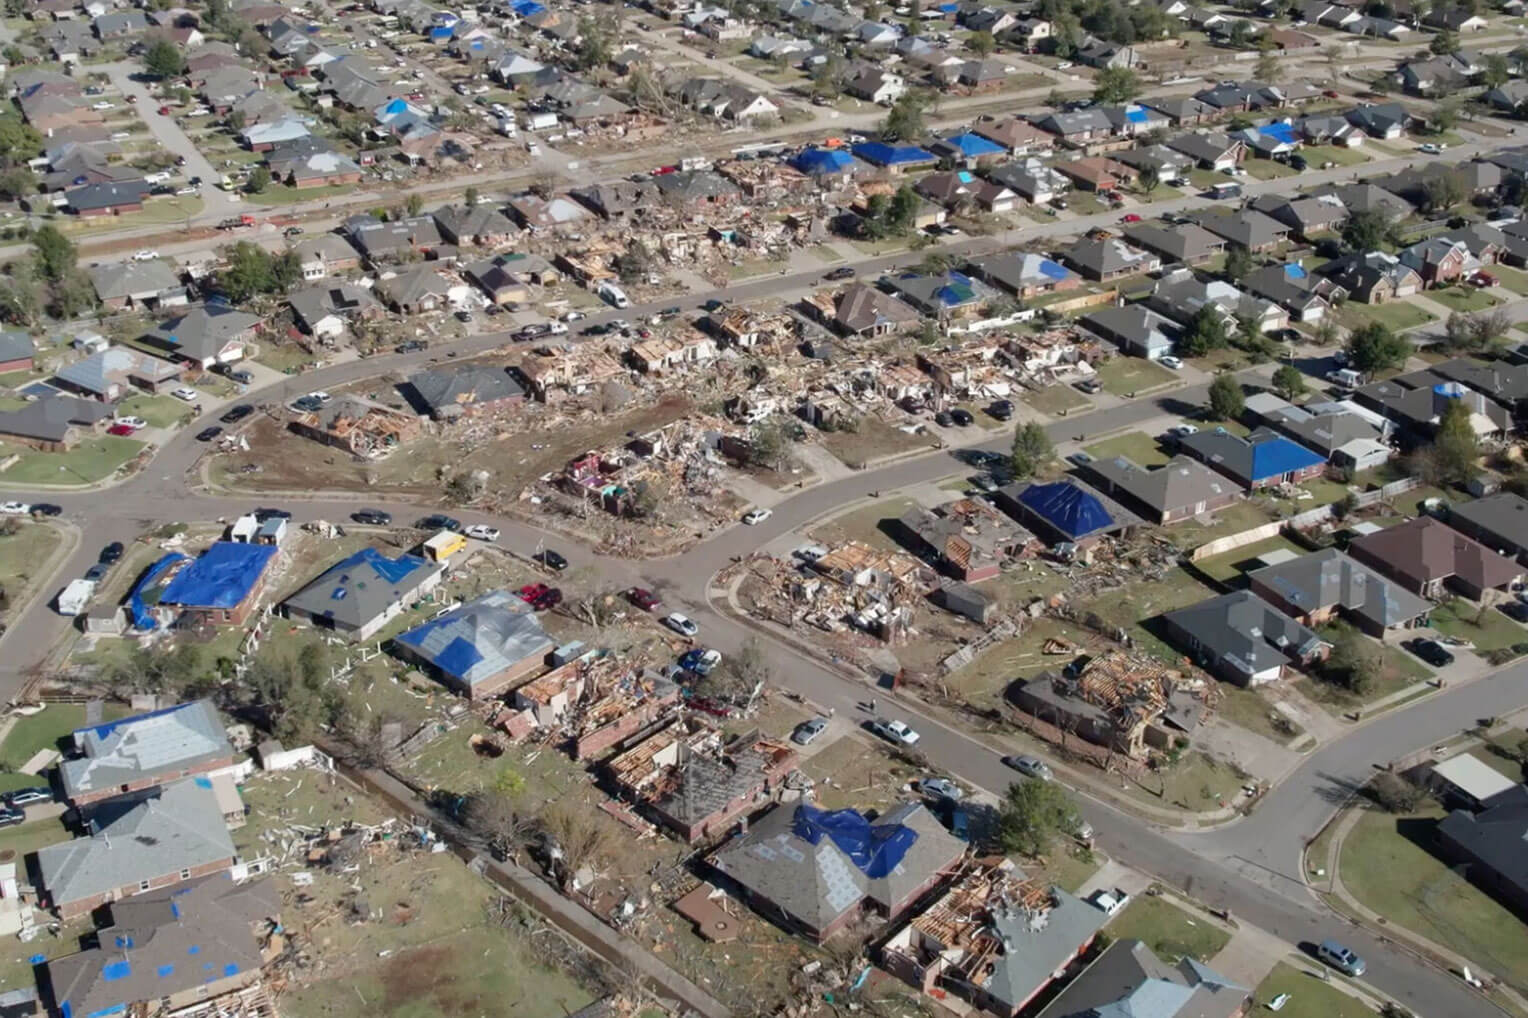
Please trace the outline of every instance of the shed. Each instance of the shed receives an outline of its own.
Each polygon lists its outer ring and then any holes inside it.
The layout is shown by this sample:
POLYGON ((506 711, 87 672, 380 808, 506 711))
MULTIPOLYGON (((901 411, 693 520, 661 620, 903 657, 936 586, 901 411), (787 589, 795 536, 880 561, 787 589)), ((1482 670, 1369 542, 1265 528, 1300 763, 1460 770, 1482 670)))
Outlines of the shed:
POLYGON ((1517 783, 1473 755, 1464 753, 1436 763, 1431 769, 1429 783, 1446 797, 1458 801, 1468 809, 1477 810, 1494 797, 1515 788, 1517 783))

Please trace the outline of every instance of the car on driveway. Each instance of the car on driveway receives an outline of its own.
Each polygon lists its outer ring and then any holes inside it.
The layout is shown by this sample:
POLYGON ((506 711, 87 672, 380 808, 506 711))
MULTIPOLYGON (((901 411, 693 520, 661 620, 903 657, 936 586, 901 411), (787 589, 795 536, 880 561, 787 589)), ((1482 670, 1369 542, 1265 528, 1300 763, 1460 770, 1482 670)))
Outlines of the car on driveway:
POLYGON ((1199 433, 1197 426, 1190 424, 1181 424, 1168 429, 1168 434, 1173 437, 1178 438, 1187 437, 1199 433))
POLYGON ((28 515, 30 511, 30 505, 19 501, 7 501, 0 504, 0 515, 8 515, 19 516, 28 515))
POLYGON ((83 577, 87 581, 98 583, 104 579, 110 571, 110 567, 103 563, 98 562, 90 567, 85 573, 83 577))
POLYGON ((250 513, 258 522, 262 523, 270 519, 282 519, 289 520, 293 517, 290 511, 274 507, 258 507, 250 513))
POLYGON ((828 722, 821 718, 813 718, 797 725, 792 731, 791 740, 802 747, 808 745, 813 741, 828 727, 828 722))
POLYGON ((988 408, 987 413, 993 418, 1000 421, 1007 421, 1012 417, 1015 409, 1014 405, 1011 400, 1004 399, 993 402, 988 408))
POLYGON ((553 587, 548 589, 529 601, 533 609, 540 611, 545 611, 555 607, 563 601, 563 594, 560 588, 553 587))
POLYGON ((1501 612, 1519 623, 1528 624, 1528 605, 1518 601, 1512 601, 1499 604, 1498 608, 1501 612))
POLYGON ((1424 143, 1418 147, 1418 151, 1423 154, 1436 155, 1441 154, 1444 150, 1444 146, 1437 143, 1424 143))
POLYGON ((351 513, 351 519, 355 522, 368 525, 386 526, 392 523, 392 515, 384 511, 372 509, 362 509, 351 513))
POLYGON ((219 418, 223 423, 230 424, 235 424, 247 417, 254 412, 254 407, 249 404, 240 404, 231 408, 219 418))
POLYGON ((692 648, 681 655, 678 662, 681 667, 702 676, 709 675, 722 661, 722 654, 714 649, 692 648))
POLYGON ((131 436, 137 430, 125 424, 119 423, 111 425, 107 430, 107 434, 114 436, 121 437, 131 436))
POLYGON ((195 436, 197 441, 208 442, 216 438, 224 432, 221 426, 214 425, 203 429, 195 436))
POLYGON ((1408 647, 1412 653, 1434 667, 1443 667, 1451 665, 1456 661, 1454 655, 1435 639, 1418 638, 1409 642, 1408 647))
POLYGON ((951 427, 954 423, 954 417, 947 411, 939 411, 935 416, 935 423, 942 427, 951 427))
POLYGON ((746 525, 752 526, 763 522, 770 518, 772 511, 767 508, 756 508, 751 510, 742 517, 742 522, 746 525))
POLYGON ((931 798, 956 802, 964 798, 965 792, 961 787, 949 779, 936 777, 932 778, 920 779, 918 783, 918 791, 923 795, 931 798))
POLYGON ((195 389, 187 387, 179 387, 171 390, 171 395, 178 399, 188 402, 193 402, 200 398, 200 394, 195 389))
POLYGON ((1162 366, 1176 371, 1181 369, 1183 365, 1183 361, 1178 357, 1171 355, 1165 355, 1159 358, 1159 362, 1162 366))
POLYGON ((4 795, 4 803, 12 808, 53 801, 53 792, 47 787, 29 787, 15 790, 4 795))
POLYGON ((126 427, 132 430, 138 430, 147 426, 146 420, 137 416, 116 417, 115 423, 126 427))
POLYGON ((428 515, 416 522, 416 529, 433 530, 444 530, 458 533, 462 531, 462 525, 460 521, 447 515, 438 513, 428 515))
POLYGON ((1102 382, 1095 378, 1086 378, 1073 383, 1074 387, 1086 394, 1096 394, 1102 391, 1102 382))
POLYGON ((553 571, 560 572, 566 569, 568 565, 567 559, 559 553, 550 549, 545 549, 534 556, 534 561, 553 571))
POLYGON ((1046 763, 1034 757, 1025 755, 1003 756, 1002 762, 1007 766, 1027 776, 1041 780, 1048 781, 1053 779, 1052 771, 1046 763))
POLYGON ((550 589, 546 584, 540 583, 532 583, 522 586, 517 592, 517 596, 523 601, 530 603, 546 594, 550 589))
POLYGON ((500 533, 499 529, 485 524, 475 524, 465 527, 464 534, 468 537, 489 542, 495 542, 499 539, 500 533))
POLYGON ((957 408, 950 412, 950 415, 956 425, 962 427, 966 427, 970 425, 974 422, 974 417, 968 410, 957 408))
POLYGON ((906 746, 916 745, 920 739, 920 735, 905 723, 899 720, 878 719, 870 723, 870 730, 881 737, 895 743, 906 746))
POLYGON ((654 612, 661 604, 661 598, 650 590, 638 587, 632 587, 625 593, 629 602, 643 611, 654 612))
POLYGON ((698 633, 698 627, 695 622, 684 615, 679 613, 671 613, 663 619, 664 624, 674 631, 686 637, 695 637, 698 633))

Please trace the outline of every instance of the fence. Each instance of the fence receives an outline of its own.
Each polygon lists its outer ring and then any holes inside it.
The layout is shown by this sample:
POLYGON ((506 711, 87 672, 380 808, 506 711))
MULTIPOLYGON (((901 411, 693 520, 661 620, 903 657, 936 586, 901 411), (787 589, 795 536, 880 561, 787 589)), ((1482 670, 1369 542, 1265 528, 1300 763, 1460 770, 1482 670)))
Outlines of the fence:
MULTIPOLYGON (((1323 505, 1283 520, 1274 521, 1247 530, 1210 541, 1193 550, 1188 557, 1189 561, 1196 562, 1277 536, 1287 527, 1294 530, 1303 530, 1334 518, 1336 514, 1332 505, 1323 505)), ((1355 507, 1364 508, 1421 486, 1421 482, 1413 477, 1406 477, 1370 491, 1353 494, 1355 507)))

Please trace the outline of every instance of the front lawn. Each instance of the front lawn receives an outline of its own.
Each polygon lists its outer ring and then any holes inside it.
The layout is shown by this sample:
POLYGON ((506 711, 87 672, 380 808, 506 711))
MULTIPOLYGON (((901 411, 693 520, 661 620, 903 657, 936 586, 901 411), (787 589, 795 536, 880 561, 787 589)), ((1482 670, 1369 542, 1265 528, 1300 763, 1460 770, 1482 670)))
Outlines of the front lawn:
POLYGON ((1487 271, 1499 280, 1502 287, 1521 296, 1528 295, 1528 272, 1507 266, 1499 264, 1493 266, 1487 271))
POLYGON ((1298 172, 1286 163, 1276 161, 1271 159, 1251 158, 1244 160, 1242 165, 1249 176, 1262 180, 1270 180, 1297 175, 1298 172))
POLYGON ((1340 166, 1350 166, 1367 162, 1371 158, 1360 148, 1351 148, 1344 146, 1321 145, 1303 147, 1301 153, 1306 159, 1309 167, 1318 168, 1327 162, 1333 162, 1340 166))
POLYGON ((1036 392, 1025 392, 1022 397, 1023 401, 1042 413, 1054 417, 1064 416, 1070 413, 1089 410, 1093 407, 1092 402, 1072 386, 1057 383, 1036 392))
POLYGON ((1107 390, 1117 395, 1131 397, 1141 392, 1171 383, 1179 377, 1176 373, 1150 360, 1134 357, 1112 357, 1096 366, 1099 379, 1107 390))
POLYGON ((0 475, 0 479, 17 484, 32 484, 56 486, 75 486, 94 483, 109 477, 120 467, 134 458, 144 446, 143 442, 124 437, 102 435, 81 442, 67 453, 41 452, 23 446, 0 443, 0 460, 16 453, 21 459, 0 475))
POLYGON ((1356 329, 1373 322, 1378 322, 1397 332, 1411 329, 1435 320, 1436 316, 1424 309, 1404 301, 1395 301, 1378 305, 1364 304, 1349 300, 1338 315, 1340 323, 1350 329, 1356 329))
POLYGON ((1085 451, 1096 459, 1110 459, 1123 456, 1143 467, 1154 467, 1168 462, 1170 456, 1160 448, 1155 438, 1139 431, 1132 431, 1086 446, 1085 451))
POLYGON ((1427 298, 1448 308, 1453 311, 1464 313, 1474 312, 1487 309, 1498 303, 1498 299, 1484 289, 1468 286, 1452 286, 1445 288, 1431 290, 1426 293, 1427 298))
MULTIPOLYGON (((1379 663, 1372 686, 1361 694, 1355 694, 1333 682, 1318 677, 1302 678, 1297 682, 1301 691, 1332 713, 1340 713, 1360 708, 1381 698, 1392 695, 1431 677, 1432 673, 1422 662, 1403 648, 1373 641, 1364 636, 1379 663)), ((1332 639, 1328 632, 1323 638, 1332 639)))
POLYGON ((169 396, 138 395, 122 401, 116 411, 118 417, 135 416, 141 417, 152 427, 163 428, 176 426, 184 418, 191 414, 190 407, 184 402, 169 396))
POLYGON ((1483 608, 1461 598, 1452 598, 1432 610, 1429 616, 1432 627, 1448 636, 1466 640, 1479 650, 1485 652, 1511 647, 1515 644, 1528 642, 1528 630, 1493 607, 1483 608))
POLYGON ((1175 964, 1185 956, 1206 963, 1223 949, 1230 940, 1230 935, 1204 918, 1198 918, 1164 898, 1142 895, 1132 902, 1107 925, 1108 934, 1116 940, 1140 939, 1167 964, 1175 964))
POLYGON ((1261 1015, 1274 999, 1287 994, 1287 1000, 1278 1013, 1281 1018, 1373 1018, 1375 1012, 1360 1000, 1336 988, 1317 974, 1321 964, 1313 961, 1303 969, 1281 961, 1257 988, 1254 994, 1254 1013, 1261 1015))

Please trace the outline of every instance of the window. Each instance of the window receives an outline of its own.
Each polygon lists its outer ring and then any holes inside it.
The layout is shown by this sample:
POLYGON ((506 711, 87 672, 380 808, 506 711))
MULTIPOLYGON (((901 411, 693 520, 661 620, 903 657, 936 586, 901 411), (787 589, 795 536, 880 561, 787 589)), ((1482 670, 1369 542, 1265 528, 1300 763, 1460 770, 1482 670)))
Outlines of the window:
POLYGON ((141 880, 138 888, 140 892, 147 892, 150 888, 150 880, 141 880))
POLYGON ((189 868, 180 870, 180 880, 189 880, 191 876, 191 872, 189 868))

